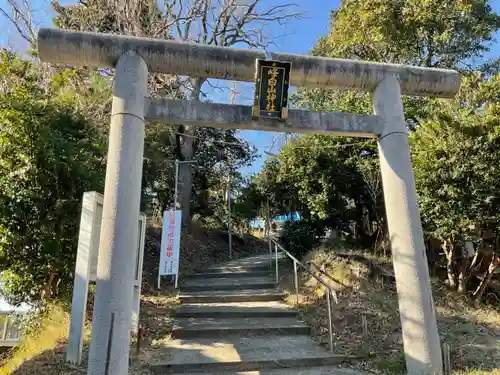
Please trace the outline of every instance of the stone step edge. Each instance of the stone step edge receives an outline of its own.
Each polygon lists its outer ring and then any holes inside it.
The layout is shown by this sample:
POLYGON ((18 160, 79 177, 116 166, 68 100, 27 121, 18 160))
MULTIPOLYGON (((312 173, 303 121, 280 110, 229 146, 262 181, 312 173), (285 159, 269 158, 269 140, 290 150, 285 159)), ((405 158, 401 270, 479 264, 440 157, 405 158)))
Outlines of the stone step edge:
MULTIPOLYGON (((233 372, 229 373, 232 375, 262 375, 285 374, 289 375, 294 374, 301 374, 303 375, 303 371, 307 371, 307 374, 311 374, 346 375, 368 375, 357 371, 353 370, 349 368, 344 368, 333 365, 331 366, 327 365, 325 366, 316 366, 304 368, 304 367, 287 368, 277 369, 265 369, 263 373, 262 370, 252 371, 239 371, 235 373, 233 372)), ((215 373, 213 372, 209 373, 205 373, 205 375, 211 375, 230 374, 227 372, 224 371, 215 373)), ((185 375, 193 375, 196 373, 182 373, 185 375)))
MULTIPOLYGON (((229 323, 224 326, 200 326, 192 327, 185 325, 179 325, 175 324, 172 328, 172 333, 178 338, 177 334, 182 335, 187 335, 194 334, 194 337, 201 337, 207 334, 209 338, 213 334, 218 333, 213 337, 219 337, 219 333, 225 335, 243 333, 258 333, 262 335, 270 333, 288 333, 305 335, 309 335, 312 328, 297 319, 292 319, 294 321, 283 322, 285 323, 279 321, 273 322, 273 325, 261 326, 258 325, 252 326, 245 325, 241 320, 235 319, 229 319, 225 322, 229 323)), ((271 319, 279 320, 280 319, 272 318, 271 319)))
POLYGON ((309 326, 282 326, 280 327, 253 327, 249 328, 241 327, 229 327, 206 329, 194 329, 184 328, 174 329, 172 332, 172 338, 177 339, 215 338, 235 336, 261 336, 272 335, 273 337, 281 335, 291 336, 300 335, 309 335, 311 330, 309 326))
POLYGON ((204 278, 210 279, 211 278, 250 278, 255 277, 272 276, 270 271, 256 271, 254 272, 225 272, 203 273, 196 273, 190 274, 183 276, 184 280, 204 278))
POLYGON ((249 272, 255 271, 259 272, 262 271, 266 271, 268 272, 271 268, 268 264, 267 265, 245 266, 225 266, 205 268, 198 268, 194 270, 197 273, 218 273, 227 271, 232 272, 236 271, 249 272))
POLYGON ((182 303, 207 303, 240 302, 255 302, 278 301, 282 301, 286 294, 280 293, 275 294, 248 295, 210 295, 192 296, 186 295, 178 297, 182 303))
POLYGON ((218 310, 214 307, 211 311, 205 310, 201 310, 197 311, 194 309, 187 309, 183 311, 182 308, 180 308, 173 311, 175 317, 180 318, 212 318, 210 317, 219 318, 235 318, 248 317, 252 318, 263 317, 297 317, 297 312, 291 309, 287 310, 286 309, 280 310, 277 309, 268 311, 262 310, 251 311, 251 309, 239 311, 228 311, 218 310))
POLYGON ((207 291, 228 290, 235 290, 242 289, 240 290, 251 289, 271 289, 276 287, 276 283, 271 281, 268 282, 252 283, 218 284, 212 285, 209 284, 205 285, 190 285, 186 284, 184 285, 180 285, 180 291, 183 292, 207 291))
POLYGON ((163 363, 153 363, 149 365, 149 369, 155 374, 163 374, 184 373, 188 372, 197 373, 205 373, 209 371, 230 373, 261 370, 266 369, 296 368, 328 366, 359 360, 364 357, 353 356, 335 355, 329 356, 317 356, 297 358, 282 358, 254 360, 249 360, 226 362, 189 363, 179 363, 175 364, 163 363))

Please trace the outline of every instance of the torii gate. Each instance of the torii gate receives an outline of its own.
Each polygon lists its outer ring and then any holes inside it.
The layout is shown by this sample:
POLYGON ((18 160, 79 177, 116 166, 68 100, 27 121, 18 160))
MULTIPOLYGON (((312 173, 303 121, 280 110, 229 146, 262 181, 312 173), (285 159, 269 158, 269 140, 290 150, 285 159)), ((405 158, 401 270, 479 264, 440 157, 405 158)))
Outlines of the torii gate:
POLYGON ((105 187, 103 215, 88 374, 125 375, 128 370, 134 253, 129 245, 137 243, 138 229, 136 219, 139 215, 145 120, 158 120, 169 123, 228 128, 341 135, 377 138, 388 226, 392 250, 408 374, 430 375, 442 374, 442 358, 412 168, 401 94, 452 98, 460 87, 460 75, 457 71, 279 53, 271 53, 272 60, 292 63, 290 83, 296 86, 347 89, 372 92, 374 115, 369 116, 344 113, 323 113, 289 109, 287 120, 269 119, 252 120, 252 107, 239 105, 215 104, 196 101, 162 100, 147 100, 147 78, 149 72, 244 81, 253 81, 255 77, 255 63, 257 59, 267 59, 264 51, 235 49, 162 40, 41 28, 38 35, 39 56, 42 61, 70 65, 116 68, 105 187))

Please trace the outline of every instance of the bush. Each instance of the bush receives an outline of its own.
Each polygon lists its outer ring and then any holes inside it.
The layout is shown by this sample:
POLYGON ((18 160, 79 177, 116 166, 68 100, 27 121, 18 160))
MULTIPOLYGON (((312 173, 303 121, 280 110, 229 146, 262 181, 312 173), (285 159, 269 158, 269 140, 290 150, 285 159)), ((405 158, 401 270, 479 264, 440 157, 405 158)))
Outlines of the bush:
POLYGON ((293 221, 285 223, 280 234, 280 242, 286 250, 296 257, 300 258, 319 244, 321 239, 324 235, 324 228, 316 222, 311 220, 303 220, 299 221, 293 221))

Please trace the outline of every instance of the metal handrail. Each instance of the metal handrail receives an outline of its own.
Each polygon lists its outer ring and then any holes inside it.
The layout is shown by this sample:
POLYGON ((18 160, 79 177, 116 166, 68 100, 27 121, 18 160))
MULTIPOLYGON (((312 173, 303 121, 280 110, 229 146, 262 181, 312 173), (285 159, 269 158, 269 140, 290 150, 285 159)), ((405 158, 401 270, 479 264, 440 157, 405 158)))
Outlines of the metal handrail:
POLYGON ((279 284, 279 269, 278 248, 293 261, 294 267, 294 282, 296 291, 297 305, 299 305, 299 283, 297 266, 301 266, 306 272, 308 274, 318 281, 327 291, 326 295, 327 299, 327 303, 329 336, 329 347, 331 352, 334 352, 333 343, 333 328, 332 321, 331 300, 331 296, 337 304, 338 302, 337 292, 329 286, 317 275, 280 245, 277 241, 270 237, 268 238, 269 244, 269 252, 270 268, 272 268, 272 245, 274 243, 276 284, 279 284))
POLYGON ((319 266, 312 261, 307 261, 306 264, 310 265, 322 276, 326 277, 332 281, 333 282, 338 284, 342 284, 340 281, 336 280, 333 278, 328 274, 322 270, 321 269, 319 266))

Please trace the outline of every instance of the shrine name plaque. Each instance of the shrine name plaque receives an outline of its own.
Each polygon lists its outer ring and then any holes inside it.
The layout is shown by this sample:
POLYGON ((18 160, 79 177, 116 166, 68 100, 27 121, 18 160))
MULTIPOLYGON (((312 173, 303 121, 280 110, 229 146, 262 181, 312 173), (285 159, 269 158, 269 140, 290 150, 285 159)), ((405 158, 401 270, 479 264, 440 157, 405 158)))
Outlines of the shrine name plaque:
POLYGON ((256 64, 255 91, 254 104, 252 112, 252 116, 253 120, 257 120, 261 117, 270 118, 275 118, 285 122, 288 116, 287 103, 288 105, 288 93, 291 62, 285 62, 257 59, 256 64))

